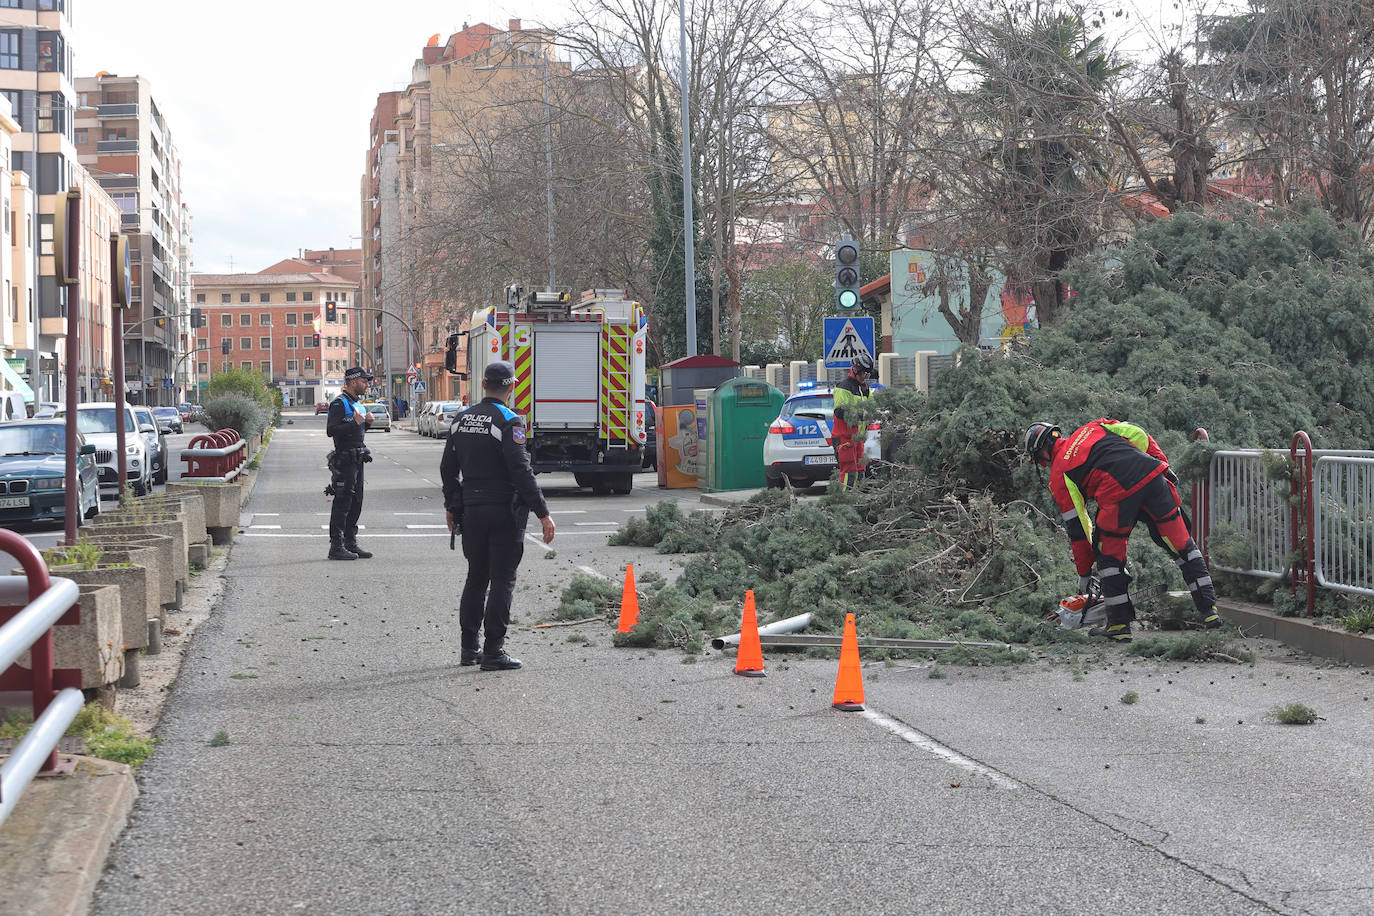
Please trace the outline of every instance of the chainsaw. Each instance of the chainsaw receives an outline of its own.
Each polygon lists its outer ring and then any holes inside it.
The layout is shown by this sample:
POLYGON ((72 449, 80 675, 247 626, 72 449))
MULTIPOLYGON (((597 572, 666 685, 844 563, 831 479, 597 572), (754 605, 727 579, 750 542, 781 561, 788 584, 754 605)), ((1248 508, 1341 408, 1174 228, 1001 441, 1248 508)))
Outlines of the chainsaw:
MULTIPOLYGON (((1057 608, 1047 616, 1046 621, 1057 624, 1061 628, 1071 630, 1106 622, 1106 604, 1101 593, 1100 581, 1095 577, 1091 577, 1087 594, 1074 595, 1062 599, 1057 608)), ((1129 594, 1134 605, 1146 603, 1167 593, 1168 587, 1164 583, 1142 589, 1129 594)))

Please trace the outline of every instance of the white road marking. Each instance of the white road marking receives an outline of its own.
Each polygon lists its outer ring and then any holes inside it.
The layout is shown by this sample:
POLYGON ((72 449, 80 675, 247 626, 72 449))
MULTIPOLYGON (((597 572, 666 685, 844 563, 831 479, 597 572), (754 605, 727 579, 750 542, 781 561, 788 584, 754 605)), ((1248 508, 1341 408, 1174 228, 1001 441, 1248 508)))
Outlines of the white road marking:
POLYGON ((1019 789, 1024 787, 1020 783, 963 755, 902 723, 872 709, 865 709, 860 713, 863 717, 884 728, 903 740, 955 765, 972 771, 987 778, 996 786, 1008 789, 1019 789))
POLYGON ((279 530, 282 526, 278 524, 252 524, 250 529, 274 529, 279 530))
MULTIPOLYGON (((327 538, 328 534, 300 533, 273 533, 246 531, 239 536, 246 537, 281 538, 308 538, 323 539, 327 538)), ((403 538, 448 537, 447 532, 442 533, 406 533, 374 532, 369 535, 369 539, 376 538, 403 538)))
POLYGON ((618 526, 619 523, 612 521, 605 521, 603 522, 575 522, 574 525, 581 527, 604 526, 609 525, 618 526))
MULTIPOLYGON (((330 526, 326 525, 320 525, 319 527, 323 530, 328 530, 330 526)), ((366 530, 366 525, 358 525, 358 530, 366 530)))
POLYGON ((586 510, 551 510, 549 514, 586 514, 586 510))
POLYGON ((259 512, 254 514, 256 515, 266 517, 276 517, 280 516, 280 513, 272 512, 259 512))
POLYGON ((448 529, 447 524, 406 524, 405 527, 412 530, 421 529, 438 529, 447 531, 448 529))

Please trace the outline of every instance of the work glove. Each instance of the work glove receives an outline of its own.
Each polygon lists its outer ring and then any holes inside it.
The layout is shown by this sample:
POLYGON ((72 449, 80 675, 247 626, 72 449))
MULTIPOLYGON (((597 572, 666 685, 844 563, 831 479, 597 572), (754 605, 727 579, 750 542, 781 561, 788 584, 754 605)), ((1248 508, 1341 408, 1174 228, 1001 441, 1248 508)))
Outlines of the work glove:
POLYGON ((1163 476, 1171 483, 1177 487, 1179 483, 1179 479, 1175 473, 1173 472, 1171 468, 1166 467, 1166 469, 1163 476))
POLYGON ((1080 575, 1078 578, 1078 594, 1088 594, 1091 586, 1091 576, 1087 575, 1080 575))

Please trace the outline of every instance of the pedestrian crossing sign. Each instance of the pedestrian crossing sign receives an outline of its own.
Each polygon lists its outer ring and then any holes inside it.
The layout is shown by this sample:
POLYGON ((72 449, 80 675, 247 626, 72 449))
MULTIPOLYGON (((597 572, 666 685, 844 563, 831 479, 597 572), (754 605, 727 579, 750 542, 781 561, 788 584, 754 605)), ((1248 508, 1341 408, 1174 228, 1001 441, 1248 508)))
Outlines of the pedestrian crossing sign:
POLYGON ((870 317, 841 317, 824 318, 824 333, 825 365, 830 368, 847 368, 855 357, 864 354, 875 358, 874 319, 870 317))

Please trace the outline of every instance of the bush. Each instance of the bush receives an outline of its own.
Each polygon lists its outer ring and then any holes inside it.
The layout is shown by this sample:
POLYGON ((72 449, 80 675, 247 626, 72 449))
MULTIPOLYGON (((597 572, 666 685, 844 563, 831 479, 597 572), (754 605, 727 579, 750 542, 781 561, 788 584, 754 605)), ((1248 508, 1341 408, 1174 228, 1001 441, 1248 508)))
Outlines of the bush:
POLYGON ((229 393, 214 398, 205 404, 206 425, 213 429, 233 429, 246 439, 261 435, 266 428, 269 416, 268 412, 258 400, 239 393, 229 393))

